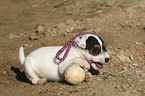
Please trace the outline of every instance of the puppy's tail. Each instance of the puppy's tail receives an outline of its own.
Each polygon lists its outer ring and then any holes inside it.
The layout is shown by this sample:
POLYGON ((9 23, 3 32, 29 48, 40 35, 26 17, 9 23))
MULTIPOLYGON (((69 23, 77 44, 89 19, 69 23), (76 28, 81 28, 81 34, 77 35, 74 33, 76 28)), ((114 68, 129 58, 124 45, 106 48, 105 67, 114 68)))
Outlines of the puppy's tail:
POLYGON ((19 52, 19 59, 21 64, 23 65, 24 63, 25 58, 24 54, 24 50, 23 47, 24 46, 20 47, 19 52))

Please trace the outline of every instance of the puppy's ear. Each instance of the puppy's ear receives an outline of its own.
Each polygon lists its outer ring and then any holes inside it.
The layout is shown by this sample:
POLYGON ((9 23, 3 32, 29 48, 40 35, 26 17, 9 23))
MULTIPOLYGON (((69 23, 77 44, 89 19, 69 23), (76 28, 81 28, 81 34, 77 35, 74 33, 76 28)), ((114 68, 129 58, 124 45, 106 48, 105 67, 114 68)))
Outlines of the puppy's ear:
POLYGON ((84 36, 86 35, 78 37, 75 39, 75 43, 80 47, 84 49, 86 48, 86 41, 88 38, 88 36, 84 36))

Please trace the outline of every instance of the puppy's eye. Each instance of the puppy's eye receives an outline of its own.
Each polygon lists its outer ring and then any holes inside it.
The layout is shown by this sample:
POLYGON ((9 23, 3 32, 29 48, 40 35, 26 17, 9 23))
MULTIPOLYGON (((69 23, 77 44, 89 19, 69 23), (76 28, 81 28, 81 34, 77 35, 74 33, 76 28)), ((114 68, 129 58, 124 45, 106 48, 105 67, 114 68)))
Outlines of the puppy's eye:
POLYGON ((92 50, 93 53, 97 53, 98 49, 97 51, 98 48, 96 48, 92 50))
POLYGON ((91 51, 90 49, 90 53, 93 55, 98 55, 100 52, 100 48, 98 47, 97 48, 93 48, 91 51))

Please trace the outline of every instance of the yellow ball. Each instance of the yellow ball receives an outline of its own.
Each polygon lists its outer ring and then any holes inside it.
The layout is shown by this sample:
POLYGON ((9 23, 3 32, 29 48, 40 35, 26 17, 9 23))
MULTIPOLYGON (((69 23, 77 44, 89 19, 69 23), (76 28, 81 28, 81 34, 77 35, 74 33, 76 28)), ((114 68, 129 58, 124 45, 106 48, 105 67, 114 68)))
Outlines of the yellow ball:
POLYGON ((65 71, 64 76, 65 74, 65 79, 68 83, 73 84, 77 84, 81 82, 85 79, 85 71, 78 65, 76 64, 72 64, 66 68, 65 71))

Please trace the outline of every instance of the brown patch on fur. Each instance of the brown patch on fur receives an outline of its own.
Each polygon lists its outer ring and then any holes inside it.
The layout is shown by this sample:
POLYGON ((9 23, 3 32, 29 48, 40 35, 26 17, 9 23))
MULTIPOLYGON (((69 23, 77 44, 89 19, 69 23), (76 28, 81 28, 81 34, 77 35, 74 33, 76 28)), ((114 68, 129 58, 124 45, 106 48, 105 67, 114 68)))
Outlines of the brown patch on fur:
POLYGON ((100 45, 97 44, 95 45, 94 46, 90 51, 89 49, 89 53, 93 55, 94 56, 98 55, 100 51, 100 47, 101 49, 100 45), (95 52, 98 51, 99 50, 99 52, 95 52))
POLYGON ((84 50, 85 52, 90 53, 89 50, 84 50))
POLYGON ((90 50, 85 49, 84 51, 88 53, 89 53, 94 56, 99 55, 97 54, 99 53, 101 48, 100 45, 96 44, 97 45, 93 45, 95 46, 90 50), (98 51, 99 49, 99 52, 98 53, 96 52, 94 51, 98 51))
POLYGON ((96 45, 93 46, 100 49, 100 45, 96 44, 96 45))

